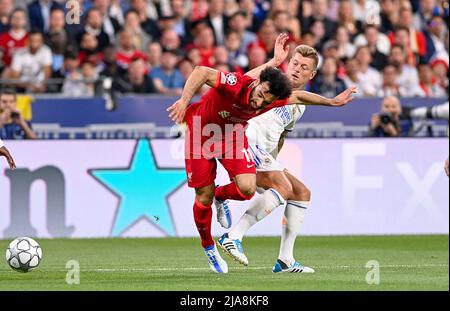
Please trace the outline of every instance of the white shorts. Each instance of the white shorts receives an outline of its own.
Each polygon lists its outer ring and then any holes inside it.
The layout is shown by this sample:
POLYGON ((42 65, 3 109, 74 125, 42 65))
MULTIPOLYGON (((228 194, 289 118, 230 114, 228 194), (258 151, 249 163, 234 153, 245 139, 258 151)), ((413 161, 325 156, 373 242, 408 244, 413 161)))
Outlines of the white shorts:
POLYGON ((249 144, 249 150, 252 158, 256 166, 256 170, 261 172, 274 171, 284 171, 285 167, 279 162, 269 153, 257 144, 249 144))

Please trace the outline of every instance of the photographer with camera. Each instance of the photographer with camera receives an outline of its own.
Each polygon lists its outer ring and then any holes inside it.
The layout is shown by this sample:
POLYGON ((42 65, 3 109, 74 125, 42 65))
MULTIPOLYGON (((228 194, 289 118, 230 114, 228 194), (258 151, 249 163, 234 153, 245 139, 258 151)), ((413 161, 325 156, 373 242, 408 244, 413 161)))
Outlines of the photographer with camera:
POLYGON ((23 119, 17 107, 16 100, 16 93, 11 90, 5 90, 0 92, 0 139, 36 139, 37 137, 31 128, 31 124, 23 119))
POLYGON ((393 137, 408 136, 409 132, 411 128, 411 123, 408 121, 406 122, 400 118, 402 111, 401 103, 397 97, 393 96, 388 96, 383 99, 381 106, 381 112, 379 113, 373 114, 371 120, 369 128, 370 136, 379 137, 393 137))

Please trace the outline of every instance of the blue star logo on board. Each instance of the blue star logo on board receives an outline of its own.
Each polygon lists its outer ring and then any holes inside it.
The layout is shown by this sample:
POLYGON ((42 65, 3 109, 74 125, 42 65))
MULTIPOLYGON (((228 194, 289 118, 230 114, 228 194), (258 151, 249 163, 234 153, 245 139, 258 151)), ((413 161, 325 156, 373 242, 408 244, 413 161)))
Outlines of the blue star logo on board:
POLYGON ((169 206, 168 199, 172 193, 179 189, 187 181, 184 169, 168 168, 159 168, 156 162, 151 145, 148 140, 142 139, 137 142, 130 164, 128 168, 96 169, 89 170, 90 174, 112 192, 119 198, 119 203, 113 225, 111 235, 116 237, 121 235, 125 231, 130 228, 143 218, 149 221, 166 234, 170 236, 175 236, 176 232, 169 206))

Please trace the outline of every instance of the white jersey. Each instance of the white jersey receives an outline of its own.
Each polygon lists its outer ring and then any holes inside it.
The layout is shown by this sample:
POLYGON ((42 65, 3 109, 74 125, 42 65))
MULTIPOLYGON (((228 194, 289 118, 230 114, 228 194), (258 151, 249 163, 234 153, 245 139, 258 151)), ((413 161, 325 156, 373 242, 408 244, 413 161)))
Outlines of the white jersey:
POLYGON ((248 127, 246 131, 246 135, 250 145, 257 145, 265 150, 275 158, 278 153, 278 144, 281 136, 284 131, 292 131, 294 128, 296 123, 302 116, 305 110, 305 105, 287 105, 280 107, 274 108, 267 112, 255 118, 250 119, 248 122, 248 127))
POLYGON ((1 149, 4 145, 3 141, 0 139, 0 147, 1 149))

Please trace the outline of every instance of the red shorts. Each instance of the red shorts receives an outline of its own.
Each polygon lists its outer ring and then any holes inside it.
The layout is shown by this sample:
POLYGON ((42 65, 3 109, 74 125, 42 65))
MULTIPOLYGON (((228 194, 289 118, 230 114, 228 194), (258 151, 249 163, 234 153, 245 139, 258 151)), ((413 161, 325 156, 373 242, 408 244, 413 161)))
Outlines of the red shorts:
MULTIPOLYGON (((191 135, 187 133, 186 138, 186 147, 185 161, 188 186, 194 188, 201 188, 213 184, 216 177, 217 165, 218 160, 228 173, 230 180, 237 175, 244 174, 256 174, 256 168, 248 149, 248 142, 245 134, 241 135, 239 139, 234 138, 228 141, 218 141, 217 146, 221 147, 220 151, 219 149, 211 148, 215 151, 208 152, 209 148, 204 149, 193 147, 194 143, 191 135)), ((196 143, 197 146, 205 146, 205 139, 202 144, 196 143)))
MULTIPOLYGON (((199 158, 201 159, 193 159, 185 159, 187 178, 188 176, 188 186, 194 188, 201 188, 213 184, 216 177, 217 163, 215 158, 211 159, 199 158)), ((256 174, 256 170, 254 162, 250 159, 248 161, 245 157, 242 159, 217 159, 227 171, 229 176, 230 180, 240 174, 256 174)))

